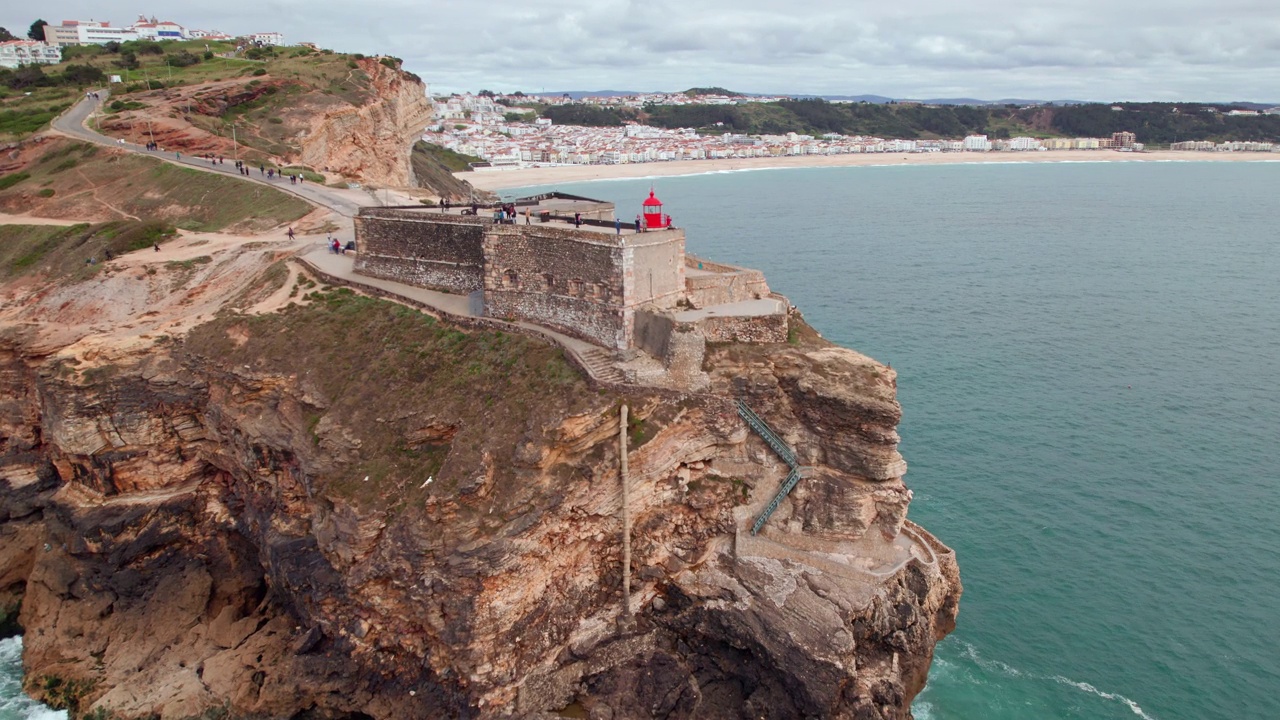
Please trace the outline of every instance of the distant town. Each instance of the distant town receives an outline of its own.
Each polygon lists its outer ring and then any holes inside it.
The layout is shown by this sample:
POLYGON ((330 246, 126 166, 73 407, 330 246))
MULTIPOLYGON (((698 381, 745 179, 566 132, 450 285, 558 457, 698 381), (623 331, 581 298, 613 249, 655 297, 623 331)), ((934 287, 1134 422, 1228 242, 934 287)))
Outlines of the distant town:
MULTIPOLYGON (((746 114, 750 109, 771 110, 763 106, 826 102, 783 96, 747 96, 719 88, 698 88, 676 93, 636 93, 574 99, 568 95, 472 93, 435 97, 435 123, 421 136, 425 141, 475 159, 478 166, 501 167, 546 164, 621 164, 710 159, 760 158, 790 156, 895 153, 1094 151, 1142 152, 1149 147, 1127 128, 1150 126, 1142 122, 1105 127, 1096 122, 1066 132, 1104 132, 1096 136, 1063 137, 1013 134, 1004 126, 1000 135, 983 134, 986 123, 959 124, 944 128, 927 127, 915 137, 884 135, 885 127, 872 124, 868 133, 832 132, 798 132, 806 124, 796 123, 794 132, 745 132, 731 122, 715 121, 718 112, 746 114), (636 120, 661 111, 666 125, 636 120)), ((242 47, 285 45, 283 33, 272 31, 231 34, 211 29, 199 29, 151 16, 139 16, 127 25, 97 20, 63 20, 56 24, 35 21, 26 38, 0 41, 0 68, 62 63, 63 49, 83 45, 113 45, 142 41, 231 41, 242 47)), ((1160 139, 1158 147, 1191 152, 1280 152, 1280 142, 1246 139, 1209 140, 1176 134, 1160 139)), ((1264 119, 1261 134, 1267 137, 1280 107, 1253 109, 1196 105, 1186 108, 1183 117, 1213 117, 1240 122, 1264 119)), ((896 107, 918 106, 922 111, 949 112, 930 105, 896 100, 896 107)), ((834 100, 832 106, 851 108, 857 102, 834 100)), ((1118 114, 1127 108, 1112 106, 1118 114)))
MULTIPOLYGON (((750 97, 708 93, 660 93, 576 99, 565 96, 466 94, 436 97, 436 122, 423 136, 424 141, 482 160, 484 165, 495 167, 547 164, 620 164, 693 160, 874 153, 1025 152, 1056 150, 1142 152, 1145 148, 1133 132, 1119 131, 1104 137, 1044 138, 1021 136, 994 139, 979 133, 952 139, 907 139, 833 133, 814 135, 791 132, 778 134, 710 133, 692 128, 663 128, 632 122, 615 127, 557 124, 549 117, 532 117, 527 105, 551 107, 573 104, 634 108, 679 105, 730 105, 777 102, 787 97, 750 97)), ((1171 151, 1280 152, 1280 144, 1261 141, 1191 141, 1170 143, 1171 151)), ((1263 110, 1229 110, 1223 115, 1236 116, 1280 115, 1280 107, 1263 110)))
POLYGON ((0 42, 0 67, 14 69, 27 65, 50 65, 62 62, 62 48, 86 45, 103 45, 136 41, 195 40, 238 42, 246 45, 277 46, 285 44, 284 36, 278 32, 258 32, 234 35, 215 30, 188 28, 176 22, 159 20, 155 17, 140 16, 129 25, 114 25, 108 21, 86 20, 62 20, 60 24, 34 22, 27 39, 13 39, 0 42))

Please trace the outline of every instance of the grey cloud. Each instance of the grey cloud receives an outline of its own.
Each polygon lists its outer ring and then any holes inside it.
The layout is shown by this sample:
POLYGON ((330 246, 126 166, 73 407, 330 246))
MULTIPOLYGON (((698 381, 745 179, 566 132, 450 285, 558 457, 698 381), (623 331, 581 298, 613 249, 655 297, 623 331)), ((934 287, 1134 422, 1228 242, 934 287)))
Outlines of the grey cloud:
MULTIPOLYGON (((1043 0, 1017 5, 991 0, 909 0, 905 2, 818 0, 798 4, 767 0, 513 0, 350 3, 330 0, 227 0, 174 10, 173 19, 189 25, 238 32, 278 29, 289 37, 355 52, 395 54, 437 89, 678 89, 712 83, 752 92, 873 93, 897 96, 945 95, 1117 99, 1252 99, 1280 101, 1280 89, 1274 82, 1280 63, 1280 13, 1272 0, 1077 0, 1071 3, 1043 0)), ((121 3, 56 0, 42 4, 39 14, 49 20, 92 17, 126 23, 138 7, 121 3)), ((33 18, 10 6, 0 19, 9 29, 25 29, 33 18)))

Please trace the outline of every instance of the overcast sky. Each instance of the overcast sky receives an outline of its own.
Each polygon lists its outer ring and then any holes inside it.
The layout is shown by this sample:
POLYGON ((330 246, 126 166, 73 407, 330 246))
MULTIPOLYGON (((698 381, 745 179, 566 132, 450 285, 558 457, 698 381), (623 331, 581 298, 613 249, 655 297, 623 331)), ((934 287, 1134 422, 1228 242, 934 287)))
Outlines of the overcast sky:
POLYGON ((310 41, 342 51, 397 55, 436 92, 471 90, 672 90, 715 85, 746 92, 948 97, 1125 100, 1280 101, 1280 2, 1269 0, 1036 0, 1014 4, 1005 0, 807 0, 477 0, 251 0, 148 4, 49 0, 41 3, 5 2, 0 22, 20 36, 35 18, 23 8, 37 8, 45 20, 96 19, 127 25, 141 10, 192 27, 235 33, 278 30, 290 41, 310 41))

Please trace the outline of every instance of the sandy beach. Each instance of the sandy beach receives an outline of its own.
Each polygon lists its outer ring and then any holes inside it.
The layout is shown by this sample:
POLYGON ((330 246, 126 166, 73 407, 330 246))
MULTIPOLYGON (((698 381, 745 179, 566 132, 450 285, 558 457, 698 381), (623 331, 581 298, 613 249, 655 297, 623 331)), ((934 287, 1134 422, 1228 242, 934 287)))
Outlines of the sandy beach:
POLYGON ((1160 151, 1136 153, 1107 150, 1088 151, 1055 150, 1049 151, 972 153, 890 153, 738 159, 701 160, 610 165, 577 165, 484 170, 456 174, 482 190, 499 190, 537 185, 611 179, 660 177, 781 168, 791 168, 998 163, 1081 162, 1280 162, 1280 153, 1250 152, 1228 152, 1160 151))

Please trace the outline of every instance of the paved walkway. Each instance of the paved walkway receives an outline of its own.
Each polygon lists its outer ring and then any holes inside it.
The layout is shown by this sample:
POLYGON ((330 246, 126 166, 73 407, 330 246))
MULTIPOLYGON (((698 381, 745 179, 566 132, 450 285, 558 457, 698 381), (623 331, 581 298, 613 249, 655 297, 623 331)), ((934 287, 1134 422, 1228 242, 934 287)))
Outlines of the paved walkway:
POLYGON ((775 298, 756 299, 708 306, 704 308, 693 309, 679 312, 675 314, 675 319, 680 322, 696 322, 709 317, 752 317, 783 314, 787 309, 782 301, 775 298))
POLYGON ((360 286, 402 298, 446 316, 480 319, 492 324, 509 327, 512 331, 540 336, 563 347, 586 373, 600 382, 621 382, 622 375, 612 358, 612 351, 596 344, 555 331, 543 326, 521 321, 511 321, 473 314, 467 296, 441 292, 358 274, 354 270, 355 254, 334 254, 323 244, 304 252, 299 256, 306 264, 348 285, 360 286))
MULTIPOLYGON (((225 164, 213 165, 209 160, 170 151, 149 151, 143 146, 110 138, 85 127, 85 121, 109 99, 107 90, 98 90, 99 100, 86 97, 52 123, 53 129, 65 135, 84 141, 153 157, 169 162, 270 186, 302 198, 316 205, 327 208, 348 219, 355 216, 361 206, 370 204, 374 197, 367 191, 331 187, 309 182, 293 185, 286 179, 269 180, 254 168, 248 177, 239 173, 230 159, 225 164)), ((405 203, 406 198, 393 192, 386 198, 393 203, 405 203)), ((384 194, 379 190, 379 198, 384 194)))

